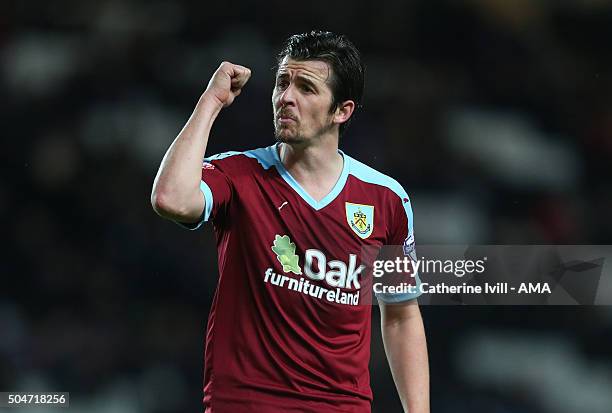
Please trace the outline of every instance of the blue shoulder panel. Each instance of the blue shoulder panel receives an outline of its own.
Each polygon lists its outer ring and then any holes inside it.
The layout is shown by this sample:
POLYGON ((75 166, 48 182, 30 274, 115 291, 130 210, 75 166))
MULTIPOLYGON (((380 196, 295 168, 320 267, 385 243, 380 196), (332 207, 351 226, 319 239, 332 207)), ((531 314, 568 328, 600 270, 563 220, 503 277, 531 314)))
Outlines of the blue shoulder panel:
MULTIPOLYGON (((356 160, 351 158, 351 168, 350 173, 360 180, 365 182, 382 186, 387 188, 394 192, 400 199, 407 217, 408 225, 408 237, 413 233, 413 214, 408 195, 402 186, 394 179, 356 160)), ((417 298, 421 293, 420 288, 421 282, 418 274, 415 274, 416 288, 416 293, 388 294, 390 293, 376 294, 377 299, 384 303, 396 303, 405 302, 417 298)))
POLYGON ((228 151, 222 153, 216 154, 209 157, 204 158, 204 161, 209 162, 213 160, 219 160, 224 159, 231 156, 242 154, 242 152, 234 151, 228 151))
POLYGON ((273 150, 274 146, 269 146, 271 147, 259 148, 250 150, 242 152, 236 151, 229 151, 218 154, 213 155, 209 157, 204 158, 204 162, 210 162, 214 160, 221 160, 232 156, 239 155, 243 155, 257 160, 259 164, 261 164, 264 169, 268 169, 275 164, 275 159, 273 150))
POLYGON ((250 158, 254 158, 261 164, 264 169, 268 169, 275 164, 275 145, 273 145, 268 147, 255 149, 244 152, 244 155, 250 158))
POLYGON ((401 199, 408 221, 409 233, 412 233, 413 229, 413 214, 408 195, 402 186, 394 179, 352 158, 351 159, 351 167, 350 174, 363 181, 368 183, 375 184, 386 187, 395 193, 401 199))

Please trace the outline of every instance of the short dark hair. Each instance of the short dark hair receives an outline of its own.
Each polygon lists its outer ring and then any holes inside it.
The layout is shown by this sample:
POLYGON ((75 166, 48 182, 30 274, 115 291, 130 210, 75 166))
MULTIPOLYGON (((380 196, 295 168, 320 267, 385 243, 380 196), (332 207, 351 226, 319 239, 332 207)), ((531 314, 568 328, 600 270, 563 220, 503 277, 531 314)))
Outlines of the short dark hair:
MULTIPOLYGON (((355 109, 361 108, 364 85, 364 66, 362 62, 360 53, 353 43, 345 36, 326 31, 314 30, 308 33, 294 34, 288 38, 277 58, 277 68, 285 57, 297 60, 320 60, 329 64, 332 70, 332 76, 330 82, 330 86, 332 93, 332 103, 330 111, 337 109, 341 103, 347 100, 353 100, 356 105, 355 109)), ((344 132, 352 118, 340 125, 340 136, 344 132)))

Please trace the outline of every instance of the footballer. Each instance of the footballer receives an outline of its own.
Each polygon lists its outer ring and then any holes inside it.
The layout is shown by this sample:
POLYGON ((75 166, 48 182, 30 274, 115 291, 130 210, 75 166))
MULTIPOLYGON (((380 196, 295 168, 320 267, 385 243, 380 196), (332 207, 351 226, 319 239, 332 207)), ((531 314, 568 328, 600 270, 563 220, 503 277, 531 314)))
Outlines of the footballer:
MULTIPOLYGON (((219 278, 209 316, 206 335, 203 399, 205 412, 216 413, 370 412, 372 399, 369 370, 371 323, 371 306, 362 303, 372 292, 365 280, 366 266, 359 258, 364 246, 402 245, 413 253, 414 243, 412 208, 407 194, 398 182, 349 156, 339 149, 339 140, 360 104, 364 86, 364 70, 359 51, 345 36, 328 32, 314 31, 289 37, 280 53, 272 96, 275 143, 266 147, 205 157, 206 147, 213 122, 242 92, 252 73, 248 68, 224 61, 213 75, 187 123, 166 152, 154 182, 151 199, 155 212, 192 230, 212 221, 217 242, 219 278)), ((382 316, 382 334, 388 361, 404 411, 412 413, 429 413, 429 375, 425 334, 417 300, 418 292, 395 294, 377 294, 382 316)))

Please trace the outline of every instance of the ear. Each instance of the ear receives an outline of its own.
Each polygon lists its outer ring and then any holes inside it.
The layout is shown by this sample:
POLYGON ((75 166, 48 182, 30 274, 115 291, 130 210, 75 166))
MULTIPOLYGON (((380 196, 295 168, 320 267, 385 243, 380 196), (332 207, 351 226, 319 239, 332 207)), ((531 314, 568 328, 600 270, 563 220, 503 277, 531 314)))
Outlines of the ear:
POLYGON ((355 109, 355 102, 351 100, 348 100, 343 102, 338 106, 334 112, 333 118, 333 122, 339 124, 346 123, 344 122, 348 121, 355 109))

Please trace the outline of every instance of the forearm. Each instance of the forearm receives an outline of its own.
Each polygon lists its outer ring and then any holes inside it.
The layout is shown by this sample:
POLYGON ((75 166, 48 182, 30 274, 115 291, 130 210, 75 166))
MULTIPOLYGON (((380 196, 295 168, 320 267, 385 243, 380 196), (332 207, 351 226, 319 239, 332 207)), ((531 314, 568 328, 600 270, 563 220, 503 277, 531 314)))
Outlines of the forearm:
POLYGON ((391 370, 404 410, 410 413, 429 413, 429 373, 427 347, 423 323, 418 308, 415 304, 408 315, 400 316, 387 314, 397 310, 390 310, 389 306, 384 310, 382 320, 382 332, 385 349, 391 370))
POLYGON ((154 182, 151 200, 155 210, 161 215, 171 219, 196 220, 203 207, 203 200, 199 190, 202 164, 211 128, 222 107, 221 103, 209 96, 205 92, 199 100, 191 116, 164 156, 154 182))

